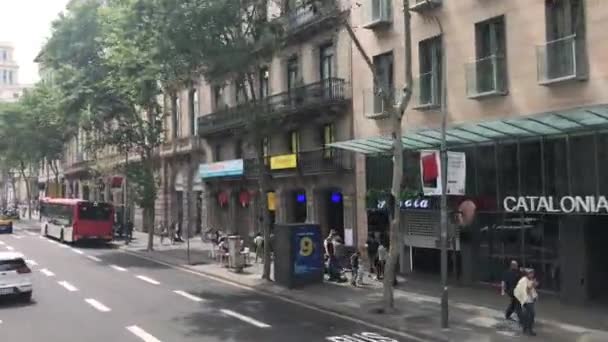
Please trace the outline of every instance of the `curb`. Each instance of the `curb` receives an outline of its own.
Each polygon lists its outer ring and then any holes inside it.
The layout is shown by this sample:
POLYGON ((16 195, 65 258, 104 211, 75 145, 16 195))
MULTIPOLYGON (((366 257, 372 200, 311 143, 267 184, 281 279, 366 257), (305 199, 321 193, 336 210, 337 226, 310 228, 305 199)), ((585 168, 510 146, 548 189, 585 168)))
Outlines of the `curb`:
MULTIPOLYGON (((232 284, 238 287, 247 289, 258 293, 322 312, 330 313, 336 316, 371 326, 375 326, 380 329, 399 336, 423 342, 449 342, 449 338, 443 336, 439 337, 418 332, 414 333, 398 328, 392 327, 385 324, 380 318, 367 322, 360 318, 356 317, 349 313, 315 303, 305 301, 295 296, 292 296, 269 289, 257 287, 246 283, 237 281, 231 278, 209 272, 201 271, 190 266, 170 261, 162 260, 153 256, 147 255, 141 252, 123 249, 122 252, 153 261, 173 266, 177 268, 209 278, 232 284)), ((271 286, 278 286, 270 283, 271 286)))

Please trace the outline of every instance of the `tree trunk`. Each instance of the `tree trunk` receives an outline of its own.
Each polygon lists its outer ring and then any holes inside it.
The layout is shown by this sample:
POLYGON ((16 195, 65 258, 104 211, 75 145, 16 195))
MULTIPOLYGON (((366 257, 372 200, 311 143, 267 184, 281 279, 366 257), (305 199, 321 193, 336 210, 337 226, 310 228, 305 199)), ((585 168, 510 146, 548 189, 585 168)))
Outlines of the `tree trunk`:
MULTIPOLYGON (((196 199, 193 187, 193 180, 196 175, 200 158, 198 152, 199 151, 193 151, 190 158, 188 168, 187 178, 186 182, 187 192, 187 227, 186 236, 189 240, 195 230, 195 224, 197 221, 197 214, 195 209, 197 208, 197 199, 196 199)), ((190 249, 188 248, 187 252, 188 254, 188 261, 190 264, 190 249)))
POLYGON ((141 202, 143 211, 143 225, 144 229, 147 229, 148 235, 147 251, 153 251, 154 247, 155 219, 156 184, 154 177, 154 165, 152 159, 152 151, 147 149, 144 153, 141 153, 142 161, 142 167, 144 168, 143 177, 145 177, 144 182, 143 197, 141 202))
POLYGON ((147 228, 148 236, 147 251, 154 251, 154 228, 155 210, 154 205, 151 206, 147 206, 142 208, 143 212, 143 226, 147 228))
POLYGON ((26 168, 24 161, 20 161, 20 173, 23 180, 25 184, 26 189, 27 205, 28 215, 28 219, 31 219, 31 185, 25 172, 26 168))
MULTIPOLYGON (((393 199, 392 204, 392 214, 389 231, 390 243, 389 254, 385 271, 385 276, 383 286, 383 299, 385 311, 389 311, 394 309, 394 285, 396 278, 396 268, 402 241, 401 235, 400 194, 402 188, 403 172, 403 146, 401 141, 402 133, 402 120, 412 95, 411 89, 413 82, 411 60, 412 60, 409 4, 409 0, 403 0, 404 16, 405 52, 405 84, 399 105, 396 109, 391 102, 389 105, 392 108, 390 118, 392 130, 393 150, 393 173, 391 194, 393 199)), ((385 97, 383 101, 390 100, 390 97, 385 97)))

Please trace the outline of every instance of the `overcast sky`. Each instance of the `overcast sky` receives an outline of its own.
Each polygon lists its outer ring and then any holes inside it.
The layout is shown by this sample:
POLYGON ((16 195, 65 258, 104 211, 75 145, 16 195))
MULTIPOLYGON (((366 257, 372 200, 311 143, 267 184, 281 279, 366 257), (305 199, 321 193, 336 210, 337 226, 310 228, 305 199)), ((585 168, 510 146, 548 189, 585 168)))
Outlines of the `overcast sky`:
POLYGON ((38 71, 37 66, 33 61, 51 32, 51 23, 66 6, 69 0, 0 0, 0 41, 13 43, 16 49, 16 59, 20 66, 19 77, 19 82, 25 84, 35 83, 38 79, 38 71))

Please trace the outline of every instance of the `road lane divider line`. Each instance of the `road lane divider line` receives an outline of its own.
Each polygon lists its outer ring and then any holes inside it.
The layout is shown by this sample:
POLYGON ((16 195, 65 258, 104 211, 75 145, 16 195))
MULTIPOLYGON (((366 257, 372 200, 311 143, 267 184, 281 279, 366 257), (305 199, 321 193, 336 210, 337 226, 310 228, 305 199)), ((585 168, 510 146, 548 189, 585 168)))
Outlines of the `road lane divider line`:
POLYGON ((94 299, 90 298, 87 299, 85 299, 85 303, 86 302, 90 305, 96 309, 101 312, 108 312, 112 310, 100 302, 94 299))
POLYGON ((18 235, 12 234, 14 235, 10 235, 15 239, 21 239, 24 237, 20 235, 18 235))
POLYGON ((124 253, 140 259, 145 260, 177 270, 217 282, 267 297, 272 298, 317 312, 361 325, 370 328, 379 330, 418 342, 430 342, 425 338, 413 335, 409 333, 366 321, 361 319, 311 304, 306 303, 301 300, 286 297, 285 295, 281 295, 262 290, 220 277, 210 274, 188 268, 163 261, 134 252, 123 250, 124 253))
POLYGON ((87 255, 86 257, 91 260, 98 262, 102 262, 103 261, 99 258, 91 255, 87 255))
POLYGON ((226 315, 230 316, 250 324, 260 328, 270 328, 271 326, 265 323, 259 321, 252 318, 227 309, 221 309, 220 311, 226 315))
POLYGON ((38 266, 38 263, 34 260, 29 259, 25 261, 27 262, 26 263, 31 265, 34 266, 38 266))
POLYGON ((14 247, 10 246, 7 245, 6 248, 7 249, 10 251, 14 251, 16 249, 14 247))
POLYGON ((81 250, 72 248, 72 251, 75 253, 82 255, 86 254, 82 251, 81 250))
POLYGON ((143 341, 146 342, 161 342, 160 340, 155 337, 139 327, 135 325, 132 325, 125 328, 143 341))
POLYGON ((53 272, 45 268, 46 269, 41 269, 40 272, 46 276, 49 277, 51 277, 55 275, 53 272))
POLYGON ((74 286, 73 285, 66 281, 59 281, 58 284, 62 286, 66 289, 71 292, 75 292, 79 290, 74 286))
POLYGON ((2 241, 0 241, 0 245, 5 245, 6 243, 2 241))
POLYGON ((135 276, 139 279, 154 285, 160 285, 160 282, 157 281, 151 278, 141 275, 139 275, 135 276))
POLYGON ((128 270, 125 268, 121 267, 117 265, 111 264, 113 265, 108 265, 112 268, 118 271, 122 272, 126 272, 128 270))
POLYGON ((196 302, 203 302, 204 300, 204 299, 186 292, 181 290, 174 290, 173 292, 179 295, 189 299, 196 302))

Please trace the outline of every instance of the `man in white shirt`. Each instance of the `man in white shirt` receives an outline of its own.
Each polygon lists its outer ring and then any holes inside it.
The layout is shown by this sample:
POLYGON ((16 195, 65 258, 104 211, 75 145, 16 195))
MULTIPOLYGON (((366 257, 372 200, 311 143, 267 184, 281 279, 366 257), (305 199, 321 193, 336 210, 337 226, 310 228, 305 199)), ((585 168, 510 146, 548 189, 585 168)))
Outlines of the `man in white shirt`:
POLYGON ((535 278, 534 270, 528 269, 525 276, 520 279, 514 291, 515 296, 522 306, 522 322, 521 322, 524 334, 527 334, 534 337, 537 334, 533 331, 535 319, 535 303, 538 297, 538 294, 536 288, 538 284, 535 278))

